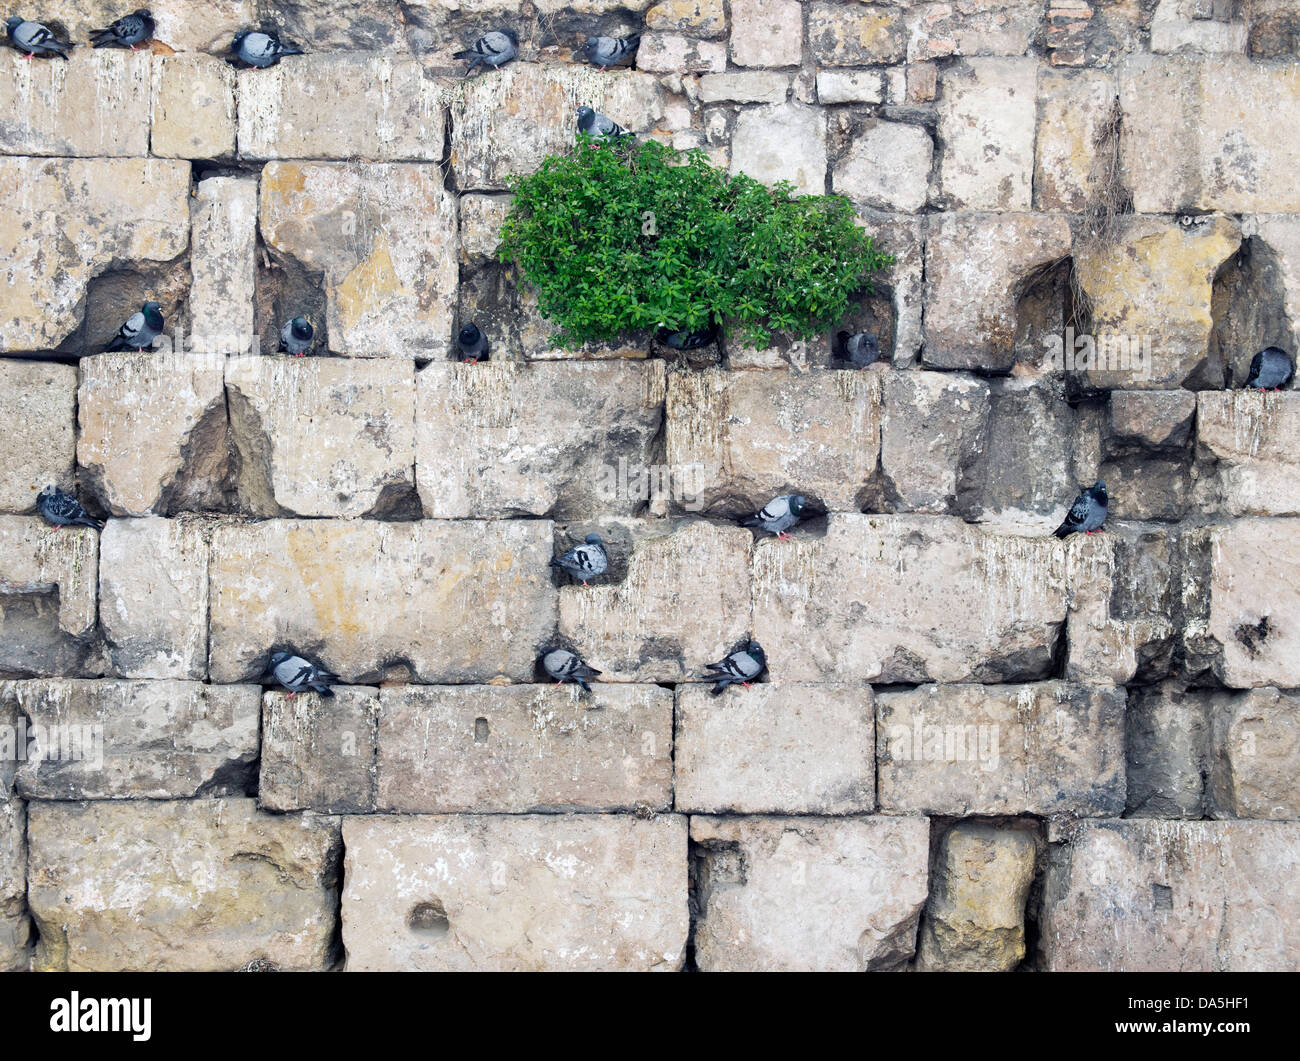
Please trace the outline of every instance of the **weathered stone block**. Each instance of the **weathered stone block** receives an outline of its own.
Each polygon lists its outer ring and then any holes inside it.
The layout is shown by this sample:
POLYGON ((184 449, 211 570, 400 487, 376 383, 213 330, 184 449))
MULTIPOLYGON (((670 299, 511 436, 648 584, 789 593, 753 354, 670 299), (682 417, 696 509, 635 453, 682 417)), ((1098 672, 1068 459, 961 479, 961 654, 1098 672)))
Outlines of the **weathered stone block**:
POLYGON ((213 435, 224 440, 226 416, 222 360, 145 352, 104 354, 82 359, 78 404, 79 435, 76 453, 83 482, 111 514, 138 516, 165 510, 191 455, 214 444, 213 435))
POLYGON ((690 813, 807 814, 833 815, 867 813, 875 809, 874 704, 869 686, 820 684, 761 684, 713 698, 706 685, 684 685, 678 689, 675 751, 676 809, 690 813))
POLYGON ((481 265, 494 261, 499 247, 499 234, 511 205, 511 196, 470 193, 462 196, 458 199, 460 230, 460 252, 462 264, 481 265))
POLYGON ((208 561, 212 524, 205 521, 150 519, 110 520, 101 535, 99 582, 100 619, 113 674, 127 678, 204 680, 207 673, 208 561))
POLYGON ((743 173, 769 184, 782 180, 791 182, 799 193, 823 194, 825 190, 827 161, 825 112, 795 102, 769 107, 745 109, 737 116, 732 136, 730 172, 743 173))
POLYGON ((409 522, 277 520, 256 524, 221 527, 214 536, 211 569, 210 671, 214 682, 237 682, 261 676, 273 645, 290 645, 316 655, 348 685, 396 674, 431 683, 484 682, 498 677, 531 681, 537 652, 555 629, 556 593, 547 573, 553 536, 549 522, 409 522), (274 608, 266 607, 269 587, 278 593, 274 608), (374 621, 381 608, 385 621, 374 621))
POLYGON ((380 708, 379 689, 355 686, 336 686, 330 699, 313 693, 293 695, 277 690, 267 691, 262 697, 261 765, 258 789, 259 805, 271 811, 313 810, 328 813, 370 813, 376 808, 376 735, 380 708))
POLYGON ((313 816, 275 816, 258 813, 251 799, 66 804, 37 802, 28 805, 29 863, 40 870, 29 879, 29 902, 40 936, 33 967, 47 971, 233 971, 258 958, 286 971, 325 969, 333 962, 332 943, 338 899, 335 883, 339 853, 338 824, 313 816))
POLYGON ((643 35, 636 56, 636 68, 645 72, 690 74, 705 73, 715 74, 726 70, 727 48, 725 42, 701 40, 677 34, 651 32, 643 35))
POLYGON ((389 687, 382 690, 377 757, 379 810, 400 813, 520 813, 570 811, 630 811, 642 806, 658 812, 671 809, 673 785, 673 695, 658 686, 596 684, 588 695, 574 686, 489 686, 389 687))
POLYGON ((66 490, 73 488, 77 371, 74 366, 45 362, 0 360, 0 422, 5 425, 5 458, 0 467, 0 511, 21 513, 34 511, 37 494, 48 485, 56 485, 66 490))
POLYGON ((29 721, 29 757, 18 767, 16 791, 30 799, 71 800, 124 799, 172 799, 223 793, 242 795, 258 753, 260 690, 254 686, 209 686, 194 682, 58 679, 0 682, 0 699, 11 699, 29 721))
POLYGON ((1231 516, 1252 515, 1294 515, 1300 512, 1300 394, 1291 392, 1273 394, 1254 391, 1204 391, 1197 395, 1196 416, 1196 435, 1202 474, 1197 486, 1198 509, 1231 516))
POLYGON ((226 366, 226 383, 236 444, 248 459, 256 454, 261 467, 243 469, 269 486, 269 513, 352 518, 371 512, 389 491, 407 495, 414 490, 415 438, 415 374, 412 362, 381 359, 252 357, 229 360, 226 366))
POLYGON ((915 62, 955 55, 970 56, 993 55, 1021 56, 1025 53, 1039 31, 1044 17, 1043 5, 1032 0, 975 0, 975 2, 902 4, 907 8, 908 62, 915 62))
POLYGON ((1171 682, 1131 691, 1126 720, 1127 766, 1127 814, 1132 817, 1179 818, 1198 820, 1205 817, 1205 783, 1209 770, 1209 696, 1206 692, 1184 689, 1171 682))
POLYGON ((1300 826, 1293 822, 1177 822, 1126 820, 1066 825, 1054 836, 1045 881, 1039 944, 1042 966, 1049 970, 1203 972, 1292 970, 1300 959, 1300 884, 1293 870, 1300 853, 1300 826))
POLYGON ((891 372, 883 380, 883 414, 881 424, 881 467, 884 478, 884 495, 895 511, 946 514, 961 511, 974 487, 970 479, 988 442, 990 403, 988 384, 972 377, 936 372, 891 372))
POLYGON ((1105 142, 1111 131, 1116 109, 1116 82, 1113 73, 1097 70, 1043 70, 1038 79, 1038 106, 1034 186, 1036 210, 1074 213, 1084 210, 1097 196, 1109 146, 1105 142))
POLYGON ((790 88, 790 77, 788 73, 776 73, 763 71, 708 74, 701 78, 699 84, 699 96, 704 103, 725 102, 751 102, 776 104, 785 102, 790 88))
POLYGON ((924 818, 716 818, 695 816, 691 820, 691 839, 697 861, 696 882, 699 914, 695 936, 697 965, 704 971, 859 971, 897 968, 911 959, 915 946, 917 925, 927 894, 929 824, 924 818))
POLYGON ((455 198, 446 188, 438 165, 271 162, 262 169, 260 217, 261 233, 268 246, 297 260, 310 271, 323 273, 327 307, 327 332, 331 351, 357 357, 391 356, 429 358, 443 356, 449 347, 458 281, 455 198))
POLYGON ((835 70, 818 70, 815 84, 818 102, 825 105, 856 102, 865 103, 878 103, 884 100, 883 78, 878 70, 835 70))
POLYGON ((218 57, 195 54, 160 56, 153 61, 151 119, 149 153, 158 157, 193 159, 219 159, 233 157, 236 147, 236 75, 232 66, 218 57))
POLYGON ((802 4, 797 0, 737 0, 731 7, 730 55, 734 65, 745 67, 779 67, 799 65, 802 57, 803 33, 802 4))
POLYGON ((92 632, 96 622, 96 585, 99 539, 95 532, 87 528, 66 528, 57 532, 39 517, 0 516, 0 595, 57 594, 58 629, 76 638, 92 632))
POLYGON ((23 190, 0 201, 0 279, 6 295, 0 317, 0 351, 53 350, 81 324, 89 279, 120 262, 169 261, 185 251, 189 238, 190 167, 187 163, 146 159, 60 159, 0 158, 0 187, 23 190))
POLYGON ((197 183, 191 206, 192 231, 191 268, 193 279, 189 295, 192 347, 198 352, 220 354, 241 354, 250 351, 255 333, 256 258, 257 244, 258 184, 256 178, 232 177, 211 177, 197 183))
POLYGON ((1215 694, 1211 715, 1213 756, 1208 789, 1211 816, 1218 818, 1258 818, 1288 820, 1300 819, 1300 791, 1295 778, 1295 765, 1300 754, 1300 697, 1270 687, 1239 694, 1215 694))
MULTIPOLYGON (((227 48, 236 31, 256 22, 255 0, 207 0, 199 5, 190 0, 152 0, 150 7, 156 22, 155 41, 166 46, 157 50, 162 54, 177 51, 216 51, 227 48)), ((119 0, 49 0, 40 9, 41 18, 63 22, 74 41, 86 41, 92 30, 106 26, 126 12, 119 0)))
MULTIPOLYGON (((1256 219, 1258 237, 1275 255, 1278 268, 1278 277, 1282 289, 1281 308, 1284 312, 1286 321, 1290 323, 1293 342, 1287 343, 1282 339, 1284 345, 1293 350, 1300 349, 1300 215, 1262 216, 1256 219)), ((1248 349, 1239 352, 1239 361, 1235 364, 1236 378, 1243 381, 1254 352, 1248 349)), ((1297 34, 1300 35, 1300 13, 1297 17, 1297 34)))
POLYGON ((641 822, 630 815, 566 815, 516 816, 442 815, 347 819, 344 823, 346 874, 343 901, 343 938, 350 970, 498 970, 502 971, 679 970, 684 959, 688 931, 686 819, 672 815, 641 822))
POLYGON ((647 28, 653 30, 687 32, 694 36, 702 38, 713 38, 725 35, 726 27, 726 16, 722 0, 661 0, 646 11, 645 20, 647 28))
POLYGON ((853 141, 847 153, 836 163, 832 176, 832 191, 873 208, 915 212, 926 204, 933 149, 930 135, 922 126, 881 121, 868 126, 853 141))
POLYGON ((808 35, 810 51, 815 61, 822 66, 859 66, 902 62, 907 53, 907 32, 903 13, 897 8, 886 6, 844 5, 818 2, 808 5, 808 35))
POLYGON ((1108 442, 1113 446, 1132 446, 1153 452, 1168 449, 1182 449, 1190 439, 1199 396, 1184 390, 1166 391, 1112 391, 1109 396, 1108 413, 1108 442))
POLYGON ((929 685, 907 692, 884 691, 877 696, 878 794, 883 812, 964 815, 1034 814, 1091 817, 1122 814, 1125 800, 1124 724, 1125 696, 1122 689, 1050 681, 1016 686, 929 685))

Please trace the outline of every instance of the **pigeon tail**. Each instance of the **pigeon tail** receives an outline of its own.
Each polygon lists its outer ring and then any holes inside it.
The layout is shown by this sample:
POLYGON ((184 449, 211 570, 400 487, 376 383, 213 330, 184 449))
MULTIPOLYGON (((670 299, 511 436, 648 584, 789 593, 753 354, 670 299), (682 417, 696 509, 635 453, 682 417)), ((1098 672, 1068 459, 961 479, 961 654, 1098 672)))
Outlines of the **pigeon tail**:
POLYGON ((715 697, 721 695, 733 682, 729 679, 722 679, 715 684, 711 690, 711 695, 715 697))

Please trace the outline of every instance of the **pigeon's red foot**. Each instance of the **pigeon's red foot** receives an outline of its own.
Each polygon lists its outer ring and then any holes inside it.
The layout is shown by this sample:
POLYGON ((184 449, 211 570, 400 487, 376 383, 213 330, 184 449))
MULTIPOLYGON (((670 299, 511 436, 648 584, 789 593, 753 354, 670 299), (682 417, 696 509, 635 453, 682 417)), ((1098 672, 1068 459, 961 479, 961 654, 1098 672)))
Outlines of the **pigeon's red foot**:
POLYGON ((55 525, 54 530, 52 533, 57 533, 62 529, 63 525, 55 525))
POLYGON ((585 581, 582 582, 583 587, 589 587, 589 583, 585 581))
POLYGON ((291 691, 287 694, 287 699, 291 699, 295 697, 297 692, 291 691))
POLYGON ((742 683, 743 687, 747 689, 751 688, 751 683, 747 682, 743 682, 745 683, 742 683))
POLYGON ((478 363, 478 358, 477 357, 466 360, 469 365, 474 365, 478 363))

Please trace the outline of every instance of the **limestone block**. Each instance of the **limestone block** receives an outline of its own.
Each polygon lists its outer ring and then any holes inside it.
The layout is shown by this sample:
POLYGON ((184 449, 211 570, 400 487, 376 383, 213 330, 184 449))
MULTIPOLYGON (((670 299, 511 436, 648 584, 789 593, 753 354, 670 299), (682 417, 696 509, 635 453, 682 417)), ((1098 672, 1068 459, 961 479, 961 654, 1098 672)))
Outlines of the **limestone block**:
POLYGON ((803 29, 802 4, 797 0, 737 0, 731 8, 730 55, 734 65, 745 67, 772 67, 797 66, 802 58, 803 29))
POLYGON ((1261 688, 1241 694, 1216 694, 1211 712, 1213 763, 1209 778, 1209 802, 1213 818, 1256 818, 1290 820, 1300 819, 1300 793, 1295 774, 1295 764, 1300 753, 1300 697, 1271 688, 1261 688))
POLYGON ((836 163, 832 176, 832 191, 877 209, 917 212, 926 204, 933 149, 930 134, 921 126, 895 122, 881 121, 868 126, 852 143, 847 153, 836 163))
POLYGON ((1255 515, 1300 515, 1300 392, 1269 393, 1241 390, 1237 391, 1203 391, 1197 395, 1196 414, 1197 447, 1204 470, 1198 485, 1198 509, 1230 516, 1255 515))
POLYGON ((198 54, 182 54, 173 56, 159 56, 153 60, 151 117, 149 153, 158 157, 208 160, 234 157, 236 146, 236 75, 232 66, 218 57, 198 54))
POLYGON ((56 485, 66 490, 73 488, 77 372, 74 366, 43 362, 0 360, 0 420, 5 426, 5 458, 0 468, 0 511, 19 513, 35 511, 36 495, 48 485, 56 485))
POLYGON ((191 205, 192 232, 191 267, 193 279, 189 296, 192 348, 198 352, 218 354, 241 354, 250 350, 256 331, 254 312, 256 289, 256 269, 258 198, 257 179, 243 177, 211 177, 198 182, 191 205))
POLYGON ((818 66, 861 66, 902 62, 907 54, 907 30, 903 14, 897 7, 856 4, 848 6, 837 4, 817 2, 808 5, 808 37, 811 54, 818 66))
POLYGON ((823 111, 797 103, 788 103, 769 107, 745 109, 737 116, 732 136, 730 173, 744 173, 768 184, 783 180, 791 182, 799 193, 823 194, 825 190, 827 157, 826 140, 826 119, 823 111))
POLYGON ((378 688, 337 685, 329 699, 314 693, 291 695, 279 689, 269 690, 262 695, 262 737, 258 794, 260 807, 277 812, 304 810, 345 814, 375 811, 376 761, 376 733, 380 708, 378 688))

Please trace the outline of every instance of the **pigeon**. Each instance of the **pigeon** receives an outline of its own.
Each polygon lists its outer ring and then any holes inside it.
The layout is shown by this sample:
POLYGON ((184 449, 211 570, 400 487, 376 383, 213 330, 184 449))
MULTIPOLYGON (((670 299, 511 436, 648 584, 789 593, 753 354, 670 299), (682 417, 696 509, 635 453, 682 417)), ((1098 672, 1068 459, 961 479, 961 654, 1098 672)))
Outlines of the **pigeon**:
POLYGON ((250 66, 264 69, 276 65, 283 56, 304 54, 302 49, 291 43, 283 43, 273 30, 244 30, 237 34, 232 43, 232 50, 238 59, 250 66))
POLYGON ((114 337, 105 348, 105 352, 127 351, 128 350, 141 351, 149 348, 162 331, 164 322, 159 303, 152 301, 146 301, 139 312, 133 314, 123 323, 114 337))
POLYGON ((290 354, 295 357, 305 356, 312 346, 314 335, 314 330, 311 324, 305 317, 297 316, 283 325, 280 334, 280 341, 279 350, 290 354))
POLYGON ((833 352, 834 359, 846 360, 855 368, 864 368, 876 362, 880 356, 879 342, 876 336, 869 333, 862 332, 851 334, 846 331, 839 331, 836 335, 833 352))
POLYGON ((34 57, 49 57, 58 56, 66 61, 69 57, 68 53, 75 45, 70 42, 60 41, 51 30, 42 24, 25 20, 19 17, 10 17, 6 20, 7 38, 10 45, 30 60, 34 57))
POLYGON ((471 63, 464 76, 468 77, 480 64, 494 68, 499 68, 517 57, 518 51, 518 38, 514 31, 505 29, 488 32, 477 40, 470 48, 453 53, 453 59, 470 59, 471 63))
POLYGON ((583 106, 577 109, 578 120, 577 125, 579 131, 595 138, 612 138, 633 135, 604 114, 594 111, 591 107, 583 106))
POLYGON ((684 329, 679 331, 669 332, 665 329, 660 330, 659 336, 664 345, 674 350, 687 351, 699 349, 712 343, 717 339, 718 327, 716 323, 712 323, 706 329, 684 329))
POLYGON ((489 360, 489 343, 476 324, 470 322, 460 329, 457 338, 457 345, 463 362, 474 364, 481 360, 489 360))
POLYGON ((99 530, 103 528, 104 523, 90 516, 74 495, 65 492, 55 486, 48 486, 37 495, 37 508, 41 515, 58 530, 67 525, 84 525, 99 530))
POLYGON ((601 575, 606 571, 608 564, 608 557, 600 535, 592 533, 586 536, 584 545, 577 546, 567 551, 560 558, 553 558, 550 562, 550 566, 558 568, 581 580, 584 586, 588 585, 587 579, 601 575))
POLYGON ((717 680, 711 691, 712 696, 719 696, 728 686, 739 683, 747 687, 766 669, 766 659, 764 651, 758 642, 750 640, 743 648, 735 650, 719 662, 707 665, 708 678, 717 680))
POLYGON ((541 659, 543 668, 549 676, 556 679, 557 684, 562 684, 566 681, 575 682, 590 693, 589 679, 602 673, 588 665, 577 655, 563 648, 556 648, 546 653, 541 659))
POLYGON ((1279 390, 1291 382, 1294 375, 1294 363, 1289 355, 1279 347, 1269 347, 1255 354, 1250 365, 1248 377, 1244 385, 1246 389, 1279 390))
POLYGON ((742 526, 756 527, 774 534, 780 539, 792 537, 786 531, 798 523, 808 507, 807 499, 800 494, 780 495, 767 503, 759 512, 742 520, 742 526))
POLYGON ((301 692, 312 690, 327 698, 334 696, 329 684, 330 680, 337 680, 337 676, 332 674, 301 656, 288 652, 278 652, 271 656, 267 670, 283 688, 288 689, 290 698, 301 692))
POLYGON ((1099 480, 1095 485, 1079 493, 1061 525, 1054 533, 1057 538, 1064 538, 1072 533, 1080 531, 1090 535, 1102 527, 1106 519, 1108 506, 1108 497, 1105 483, 1099 480))
POLYGON ((598 36, 589 38, 583 46, 583 52, 589 62, 600 67, 602 73, 607 67, 621 64, 630 60, 634 55, 639 45, 640 39, 639 34, 627 37, 598 36))
POLYGON ((152 39, 156 26, 150 11, 142 8, 111 23, 107 28, 91 31, 93 49, 108 46, 128 47, 134 51, 137 45, 148 42, 152 39))

